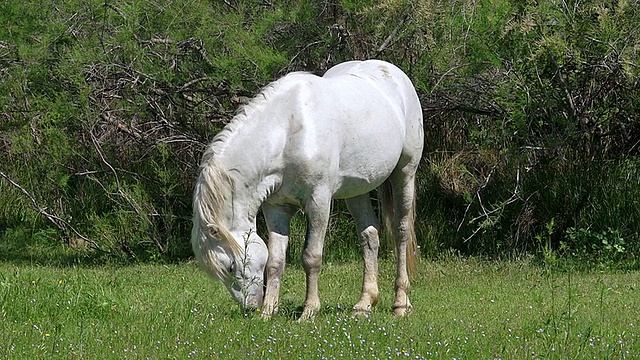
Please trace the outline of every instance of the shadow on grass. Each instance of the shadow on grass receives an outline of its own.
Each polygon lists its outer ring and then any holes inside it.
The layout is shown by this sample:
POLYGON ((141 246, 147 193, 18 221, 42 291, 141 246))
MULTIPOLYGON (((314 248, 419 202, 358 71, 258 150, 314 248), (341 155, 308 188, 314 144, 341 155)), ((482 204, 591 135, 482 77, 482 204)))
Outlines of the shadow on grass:
MULTIPOLYGON (((278 316, 282 316, 291 320, 296 321, 301 317, 303 310, 303 306, 298 303, 290 301, 286 301, 281 304, 278 312, 278 316)), ((317 316, 322 317, 327 317, 325 316, 333 317, 352 316, 352 308, 348 306, 324 304, 318 312, 317 316)))
POLYGON ((12 228, 0 233, 0 262, 17 265, 68 267, 93 267, 107 265, 118 265, 125 266, 141 261, 123 256, 95 250, 87 246, 73 246, 60 240, 55 231, 41 231, 36 233, 24 228, 12 228))
MULTIPOLYGON (((280 305, 278 311, 273 317, 282 318, 292 321, 296 321, 300 319, 303 311, 303 306, 299 303, 285 300, 280 305)), ((317 317, 336 317, 353 316, 352 309, 350 306, 343 306, 339 304, 334 305, 327 304, 322 306, 317 315, 317 317)), ((236 304, 237 308, 229 312, 241 318, 251 317, 260 318, 260 314, 259 310, 244 308, 236 304)))
POLYGON ((0 238, 0 262, 16 265, 49 266, 62 267, 78 267, 76 266, 88 267, 99 266, 114 262, 109 257, 92 251, 79 251, 71 249, 66 244, 44 245, 25 242, 17 244, 13 242, 7 242, 5 238, 0 238))

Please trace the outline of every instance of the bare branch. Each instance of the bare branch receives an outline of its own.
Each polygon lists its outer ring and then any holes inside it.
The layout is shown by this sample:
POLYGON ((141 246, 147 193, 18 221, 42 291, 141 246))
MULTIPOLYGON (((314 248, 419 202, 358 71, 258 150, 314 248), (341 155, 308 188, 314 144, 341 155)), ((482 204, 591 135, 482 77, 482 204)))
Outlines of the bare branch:
POLYGON ((113 10, 114 11, 123 18, 126 19, 126 17, 123 11, 114 5, 109 3, 105 1, 104 6, 113 10))
MULTIPOLYGON (((516 184, 512 194, 509 198, 488 211, 482 203, 481 192, 488 184, 492 175, 496 169, 497 165, 494 166, 486 178, 484 182, 478 189, 474 197, 478 199, 478 202, 482 210, 483 214, 480 215, 470 220, 469 223, 474 223, 481 219, 485 219, 491 222, 491 215, 503 211, 505 207, 515 202, 520 199, 520 186, 521 182, 520 173, 520 169, 517 170, 516 177, 516 184)), ((483 229, 483 225, 479 225, 470 236, 466 237, 463 242, 467 242, 475 236, 479 231, 483 229)), ((457 229, 459 231, 465 219, 471 204, 469 204, 461 221, 457 229)))
POLYGON ((405 11, 401 18, 400 22, 396 27, 389 35, 381 45, 380 45, 376 51, 377 54, 379 54, 385 50, 391 43, 394 37, 397 35, 400 30, 409 19, 409 11, 405 11))
POLYGON ((49 212, 43 207, 39 205, 34 196, 30 194, 27 190, 8 176, 4 172, 0 171, 0 176, 10 183, 12 185, 17 188, 29 199, 36 210, 50 222, 64 233, 68 234, 69 230, 82 240, 90 244, 95 249, 104 252, 109 252, 100 248, 100 246, 93 240, 85 236, 73 227, 70 223, 56 215, 49 212))
POLYGON ((222 0, 223 3, 235 11, 237 11, 237 8, 227 0, 222 0))
POLYGON ((187 88, 191 87, 193 85, 203 81, 209 80, 209 77, 205 76, 206 77, 197 78, 189 81, 180 87, 180 89, 178 89, 178 92, 183 92, 187 90, 187 88))

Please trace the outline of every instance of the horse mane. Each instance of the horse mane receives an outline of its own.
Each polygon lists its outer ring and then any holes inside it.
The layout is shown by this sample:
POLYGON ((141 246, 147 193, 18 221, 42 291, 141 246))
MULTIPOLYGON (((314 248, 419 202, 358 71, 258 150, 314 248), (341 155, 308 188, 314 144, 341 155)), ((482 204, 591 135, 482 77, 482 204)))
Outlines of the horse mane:
POLYGON ((208 270, 215 276, 221 279, 228 275, 221 262, 214 258, 216 252, 206 250, 217 245, 227 245, 235 257, 239 257, 243 252, 242 245, 233 237, 224 224, 220 215, 224 206, 228 206, 233 190, 233 180, 226 169, 217 161, 212 152, 206 151, 200 166, 200 174, 196 182, 193 201, 193 218, 194 228, 192 234, 192 241, 196 254, 203 256, 208 270), (195 243, 201 241, 205 243, 195 243))
POLYGON ((251 121, 253 114, 263 109, 267 105, 273 94, 281 90, 283 86, 286 86, 286 82, 296 76, 305 75, 310 75, 311 73, 301 71, 290 73, 283 77, 266 85, 251 99, 247 103, 240 106, 231 120, 221 131, 217 133, 208 149, 205 153, 205 156, 209 152, 221 155, 229 141, 247 121, 251 121))

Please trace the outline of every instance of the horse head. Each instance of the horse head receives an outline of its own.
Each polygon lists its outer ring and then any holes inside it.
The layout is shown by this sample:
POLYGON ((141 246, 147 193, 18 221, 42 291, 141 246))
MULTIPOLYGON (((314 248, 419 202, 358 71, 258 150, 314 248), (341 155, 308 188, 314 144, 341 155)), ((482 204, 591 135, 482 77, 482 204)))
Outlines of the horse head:
POLYGON ((213 278, 222 282, 236 301, 244 307, 256 309, 262 306, 264 291, 264 280, 265 268, 268 256, 268 251, 264 241, 254 232, 247 232, 235 235, 224 229, 217 229, 211 226, 194 226, 192 240, 200 245, 193 247, 199 261, 213 278))
POLYGON ((212 277, 222 282, 237 302, 246 307, 255 309, 261 307, 264 293, 264 280, 265 268, 268 256, 268 250, 266 244, 255 231, 255 221, 234 221, 231 201, 232 183, 230 177, 212 162, 202 168, 201 174, 197 181, 194 199, 194 211, 192 235, 192 246, 197 259, 212 277))

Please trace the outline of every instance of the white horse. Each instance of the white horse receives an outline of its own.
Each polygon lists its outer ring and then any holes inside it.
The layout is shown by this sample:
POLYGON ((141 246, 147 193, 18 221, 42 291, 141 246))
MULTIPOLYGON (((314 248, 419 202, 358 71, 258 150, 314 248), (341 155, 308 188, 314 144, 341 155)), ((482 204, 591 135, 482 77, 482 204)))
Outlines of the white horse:
POLYGON ((250 101, 214 139, 204 153, 194 191, 192 244, 196 257, 210 275, 223 282, 234 298, 244 306, 261 309, 263 318, 269 318, 277 311, 280 283, 284 270, 291 218, 298 208, 303 208, 307 221, 307 231, 302 258, 308 288, 300 321, 313 318, 320 307, 318 281, 332 198, 345 199, 359 231, 365 260, 362 293, 354 308, 355 313, 368 313, 378 300, 378 274, 379 222, 372 207, 369 192, 383 184, 388 185, 390 198, 387 204, 392 214, 391 224, 396 238, 397 269, 394 310, 398 316, 410 312, 408 268, 414 260, 415 238, 413 229, 415 198, 415 175, 423 149, 422 111, 417 94, 409 78, 394 65, 378 60, 344 62, 328 70, 323 77, 301 72, 291 73, 265 87, 260 94, 250 101), (256 215, 261 207, 268 230, 268 245, 256 234, 256 215))

